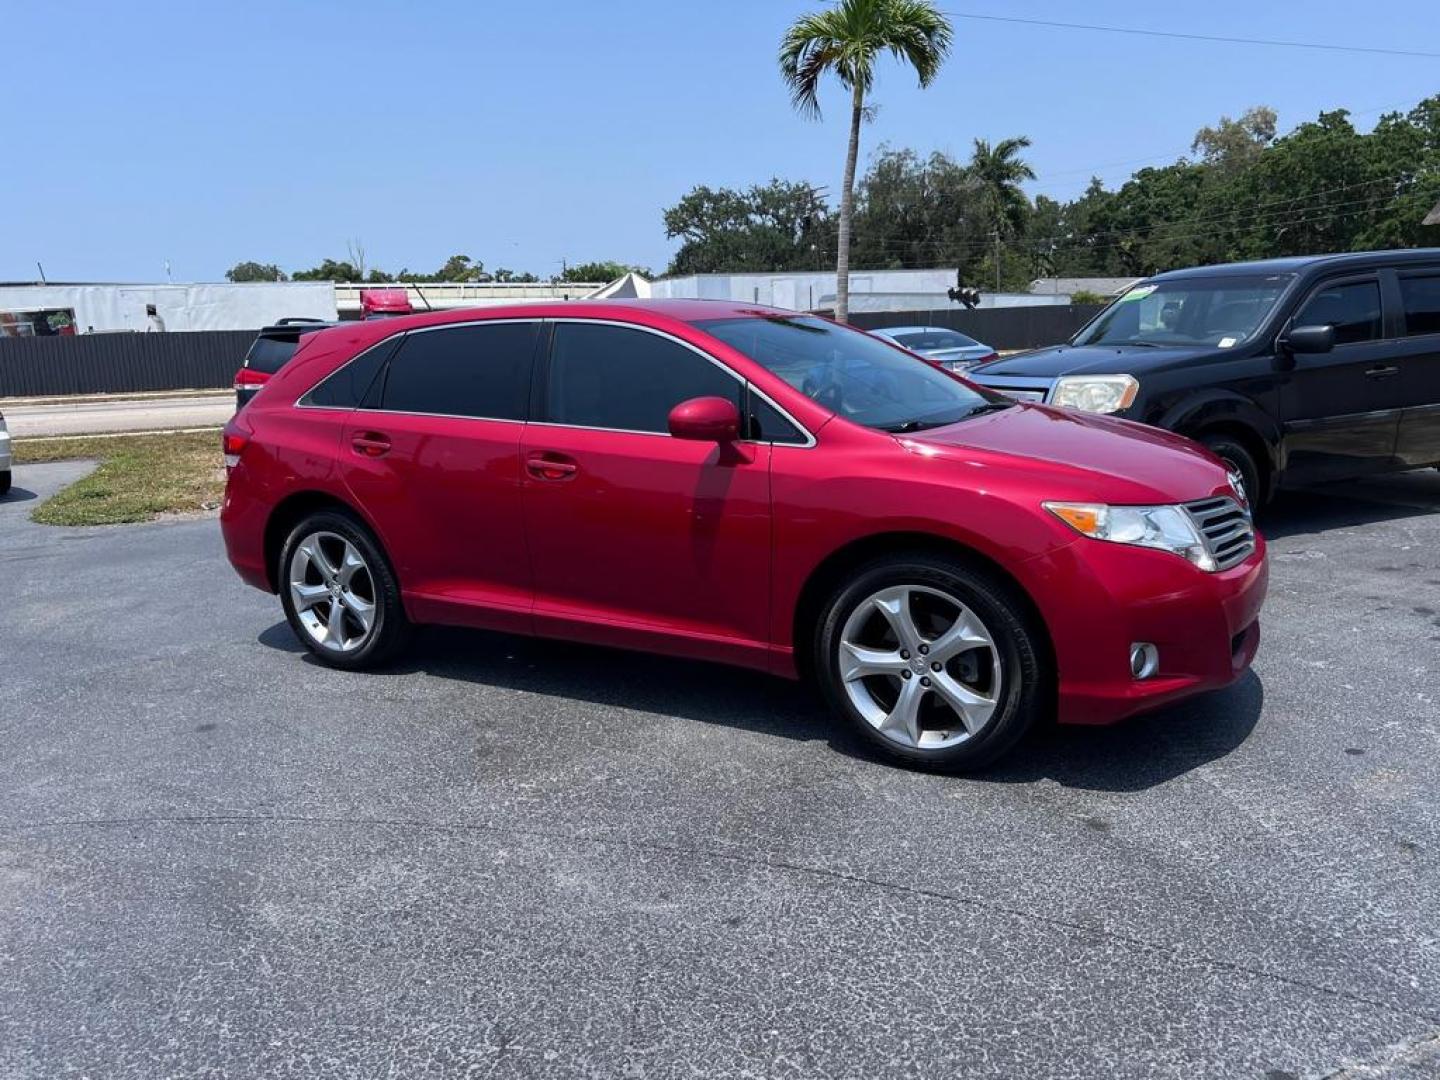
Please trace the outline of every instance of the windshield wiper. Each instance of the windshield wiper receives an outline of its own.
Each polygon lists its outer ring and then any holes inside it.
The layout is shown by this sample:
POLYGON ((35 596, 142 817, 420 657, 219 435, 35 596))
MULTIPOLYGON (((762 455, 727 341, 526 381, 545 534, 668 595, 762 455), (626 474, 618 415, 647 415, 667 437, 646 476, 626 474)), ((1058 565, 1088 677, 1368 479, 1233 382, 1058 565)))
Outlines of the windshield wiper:
POLYGON ((950 425, 980 414, 1008 409, 1017 403, 1011 401, 986 401, 957 416, 948 416, 944 418, 918 418, 883 426, 879 429, 892 434, 905 434, 927 429, 950 425))

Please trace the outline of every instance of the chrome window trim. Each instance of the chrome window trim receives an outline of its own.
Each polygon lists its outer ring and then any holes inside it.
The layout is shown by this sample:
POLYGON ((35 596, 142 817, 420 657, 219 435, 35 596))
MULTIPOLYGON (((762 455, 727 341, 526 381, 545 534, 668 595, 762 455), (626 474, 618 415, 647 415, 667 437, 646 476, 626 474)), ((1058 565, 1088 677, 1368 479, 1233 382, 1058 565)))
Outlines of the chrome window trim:
POLYGON ((503 423, 672 438, 669 432, 644 431, 533 420, 375 408, 371 409, 306 404, 305 399, 321 384, 338 374, 367 353, 394 339, 439 330, 473 326, 524 323, 565 323, 601 325, 646 332, 673 342, 702 357, 773 408, 802 434, 806 441, 801 443, 754 439, 736 440, 745 443, 804 449, 814 448, 818 441, 813 433, 767 393, 720 360, 699 347, 664 330, 621 320, 587 317, 541 316, 479 319, 443 323, 406 330, 382 338, 316 382, 294 404, 297 409, 339 412, 363 412, 369 415, 396 415, 503 423))

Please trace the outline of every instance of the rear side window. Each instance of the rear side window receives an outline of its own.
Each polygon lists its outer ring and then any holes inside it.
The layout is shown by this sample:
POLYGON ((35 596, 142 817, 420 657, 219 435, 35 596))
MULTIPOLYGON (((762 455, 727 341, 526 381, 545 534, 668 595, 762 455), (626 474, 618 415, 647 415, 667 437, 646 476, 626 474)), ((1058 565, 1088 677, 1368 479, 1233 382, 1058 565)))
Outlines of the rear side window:
POLYGON ((1318 326, 1329 325, 1334 327, 1336 345, 1378 340, 1382 337, 1380 288, 1377 282, 1365 281, 1341 284, 1323 288, 1307 302, 1295 319, 1295 326, 1318 326))
POLYGON ((546 396, 547 419, 557 424, 643 432, 667 433, 669 411, 682 401, 701 396, 721 396, 739 405, 739 380, 703 356, 671 340, 652 333, 619 326, 564 322, 556 324, 546 396))
POLYGON ((290 360, 298 347, 299 335, 292 337, 273 337, 261 335, 253 342, 244 360, 244 367, 267 374, 274 374, 290 360))
POLYGON ((531 367, 539 331, 539 322, 498 322, 415 331, 407 335, 391 360, 383 389, 382 406, 385 410, 505 420, 526 419, 531 367))
POLYGON ((298 404, 305 406, 351 409, 360 407, 383 365, 398 343, 398 336, 379 343, 363 352, 344 365, 311 390, 298 404))
POLYGON ((1440 275, 1420 277, 1402 277, 1399 282, 1402 295, 1406 336, 1440 334, 1440 275))

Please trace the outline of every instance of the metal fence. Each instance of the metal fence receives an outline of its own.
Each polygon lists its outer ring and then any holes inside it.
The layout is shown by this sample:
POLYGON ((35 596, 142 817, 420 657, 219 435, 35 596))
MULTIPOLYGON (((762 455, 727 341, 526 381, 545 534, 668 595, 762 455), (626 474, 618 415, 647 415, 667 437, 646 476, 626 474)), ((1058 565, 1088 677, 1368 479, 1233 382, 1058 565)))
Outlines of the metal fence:
POLYGON ((18 338, 0 337, 0 397, 39 396, 216 388, 229 386, 257 331, 198 331, 169 333, 127 333, 18 338))
POLYGON ((890 312, 857 312, 850 315, 850 323, 865 329, 915 325, 926 325, 953 329, 1000 350, 1028 349, 1063 343, 1103 308, 1095 305, 1045 305, 1040 306, 989 308, 970 310, 962 308, 890 312))

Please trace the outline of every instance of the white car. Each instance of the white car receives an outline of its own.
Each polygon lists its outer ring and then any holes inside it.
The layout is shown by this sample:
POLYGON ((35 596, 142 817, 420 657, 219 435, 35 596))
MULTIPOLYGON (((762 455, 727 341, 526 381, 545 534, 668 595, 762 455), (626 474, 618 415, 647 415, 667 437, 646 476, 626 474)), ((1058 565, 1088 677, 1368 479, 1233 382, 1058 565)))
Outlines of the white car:
POLYGON ((902 326, 870 330, 872 334, 889 340, 949 370, 962 373, 981 363, 999 359, 995 349, 956 331, 940 327, 902 326))
POLYGON ((0 496, 7 494, 12 484, 12 457, 11 439, 2 413, 0 413, 0 496))

